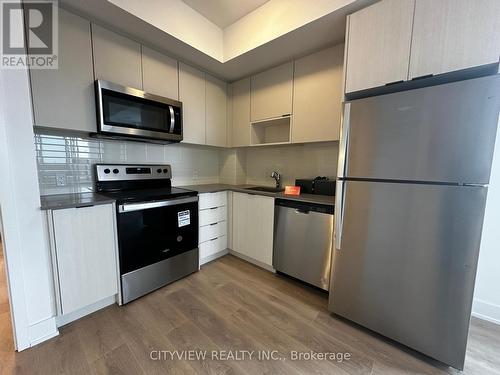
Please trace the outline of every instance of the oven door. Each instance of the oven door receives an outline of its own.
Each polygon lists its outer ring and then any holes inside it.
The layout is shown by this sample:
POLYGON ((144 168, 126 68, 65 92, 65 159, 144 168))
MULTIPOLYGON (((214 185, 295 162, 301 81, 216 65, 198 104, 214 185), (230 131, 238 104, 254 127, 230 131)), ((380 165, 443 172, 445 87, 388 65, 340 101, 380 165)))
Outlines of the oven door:
POLYGON ((98 105, 98 124, 99 132, 114 135, 128 136, 161 140, 182 141, 182 103, 177 101, 144 92, 140 90, 125 87, 98 79, 96 86, 98 105))
POLYGON ((119 205, 117 218, 120 262, 120 271, 121 275, 131 272, 192 250, 198 248, 198 196, 193 196, 154 202, 136 203, 119 205))

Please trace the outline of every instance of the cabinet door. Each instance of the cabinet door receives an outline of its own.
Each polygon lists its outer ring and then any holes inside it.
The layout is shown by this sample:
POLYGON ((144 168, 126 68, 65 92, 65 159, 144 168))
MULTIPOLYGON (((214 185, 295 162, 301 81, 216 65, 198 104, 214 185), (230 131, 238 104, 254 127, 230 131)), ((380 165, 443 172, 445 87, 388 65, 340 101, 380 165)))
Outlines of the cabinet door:
POLYGON ((65 10, 59 9, 59 46, 58 69, 51 70, 36 69, 30 70, 33 100, 34 117, 35 125, 42 126, 89 132, 95 132, 96 128, 92 52, 90 22, 65 10))
POLYGON ((410 65, 410 78, 431 74, 438 74, 486 64, 499 62, 500 50, 500 0, 481 0, 477 1, 463 0, 416 0, 414 24, 410 65))
POLYGON ((101 79, 125 86, 139 89, 143 88, 142 81, 141 52, 141 48, 140 44, 95 24, 92 24, 94 59, 94 66, 96 79, 101 79))
POLYGON ((232 98, 232 139, 231 146, 233 147, 250 146, 250 78, 245 78, 231 84, 232 98))
POLYGON ((292 140, 295 143, 299 142, 331 141, 339 139, 339 134, 341 115, 343 55, 344 47, 340 45, 310 55, 295 61, 294 80, 292 140))
POLYGON ((283 115, 292 113, 293 69, 293 62, 289 62, 251 77, 251 121, 255 121, 270 118, 279 117, 283 115))
POLYGON ((272 266, 273 244, 274 220, 274 198, 270 197, 255 195, 247 195, 247 210, 248 214, 247 223, 247 255, 252 258, 268 266, 272 266))
POLYGON ((179 82, 178 77, 178 65, 177 61, 169 57, 147 47, 142 46, 143 85, 146 92, 177 100, 179 99, 178 86, 179 82))
POLYGON ((227 96, 226 83, 210 75, 206 74, 206 144, 214 146, 225 147, 226 145, 226 105, 227 96))
POLYGON ((206 139, 205 134, 205 113, 206 109, 205 96, 205 73, 185 64, 179 62, 179 96, 180 100, 183 104, 183 141, 187 143, 201 144, 205 144, 206 139))
POLYGON ((395 81, 407 80, 409 63, 413 13, 414 7, 414 0, 382 0, 349 16, 347 59, 346 92, 352 92, 384 85, 395 81))
POLYGON ((249 226, 248 217, 248 194, 233 192, 232 207, 232 241, 232 245, 231 249, 239 253, 250 256, 248 240, 248 224, 249 226))
POLYGON ((57 210, 53 212, 53 220, 60 294, 63 314, 67 314, 111 296, 117 294, 118 290, 117 282, 116 239, 114 219, 115 213, 112 205, 101 205, 92 207, 57 210))

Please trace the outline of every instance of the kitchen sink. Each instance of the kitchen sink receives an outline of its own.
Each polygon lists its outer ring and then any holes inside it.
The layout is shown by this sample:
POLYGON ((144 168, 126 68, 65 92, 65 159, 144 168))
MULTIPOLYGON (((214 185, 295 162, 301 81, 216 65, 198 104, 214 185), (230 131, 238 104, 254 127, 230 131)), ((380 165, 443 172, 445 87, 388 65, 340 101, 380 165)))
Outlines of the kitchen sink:
POLYGON ((284 191, 284 189, 280 188, 272 187, 259 186, 255 187, 245 188, 245 190, 249 190, 260 191, 265 192, 276 193, 284 191))

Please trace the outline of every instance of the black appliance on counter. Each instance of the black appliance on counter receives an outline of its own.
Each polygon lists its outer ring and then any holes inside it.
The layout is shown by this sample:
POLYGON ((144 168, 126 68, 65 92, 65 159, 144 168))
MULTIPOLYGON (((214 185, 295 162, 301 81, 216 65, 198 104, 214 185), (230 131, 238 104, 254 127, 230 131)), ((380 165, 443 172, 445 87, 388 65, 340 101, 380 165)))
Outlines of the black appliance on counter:
POLYGON ((330 180, 326 177, 317 177, 313 179, 295 179, 295 185, 301 187, 301 193, 308 194, 312 194, 334 196, 335 194, 335 180, 330 180))
POLYGON ((176 280, 199 270, 198 229, 198 199, 197 192, 171 187, 171 165, 123 165, 97 164, 95 167, 97 192, 116 199, 118 245, 120 276, 120 304, 124 304, 176 280))

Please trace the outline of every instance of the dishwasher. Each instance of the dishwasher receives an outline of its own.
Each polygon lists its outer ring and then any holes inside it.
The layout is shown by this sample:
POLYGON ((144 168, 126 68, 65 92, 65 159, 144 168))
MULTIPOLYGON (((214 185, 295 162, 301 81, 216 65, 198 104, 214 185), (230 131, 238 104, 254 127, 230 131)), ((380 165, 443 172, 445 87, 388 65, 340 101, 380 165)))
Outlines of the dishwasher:
POLYGON ((273 256, 273 267, 279 272, 290 276, 327 291, 329 289, 331 261, 333 242, 334 208, 332 205, 327 205, 282 199, 275 199, 275 214, 273 256))

